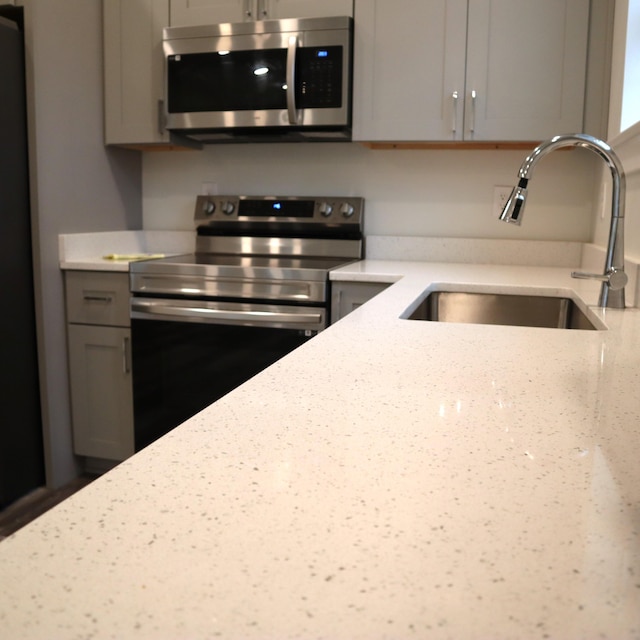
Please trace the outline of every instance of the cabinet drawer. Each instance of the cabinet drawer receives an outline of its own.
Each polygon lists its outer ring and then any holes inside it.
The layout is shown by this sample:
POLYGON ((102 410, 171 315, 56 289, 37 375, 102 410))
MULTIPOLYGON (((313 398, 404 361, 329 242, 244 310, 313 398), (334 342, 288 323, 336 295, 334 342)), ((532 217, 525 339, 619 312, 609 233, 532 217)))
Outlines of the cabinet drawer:
POLYGON ((67 321, 73 323, 115 326, 130 327, 129 308, 129 282, 128 273, 91 272, 79 271, 67 271, 65 279, 66 285, 66 299, 67 321))

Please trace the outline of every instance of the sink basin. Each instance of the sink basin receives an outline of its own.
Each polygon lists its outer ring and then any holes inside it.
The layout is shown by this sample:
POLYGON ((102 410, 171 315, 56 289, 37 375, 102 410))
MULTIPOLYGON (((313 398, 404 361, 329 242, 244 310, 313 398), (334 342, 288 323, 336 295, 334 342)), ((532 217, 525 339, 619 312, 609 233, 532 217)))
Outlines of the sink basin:
POLYGON ((431 321, 503 325, 571 329, 592 330, 599 329, 575 301, 570 298, 538 295, 448 291, 431 291, 406 319, 431 321))

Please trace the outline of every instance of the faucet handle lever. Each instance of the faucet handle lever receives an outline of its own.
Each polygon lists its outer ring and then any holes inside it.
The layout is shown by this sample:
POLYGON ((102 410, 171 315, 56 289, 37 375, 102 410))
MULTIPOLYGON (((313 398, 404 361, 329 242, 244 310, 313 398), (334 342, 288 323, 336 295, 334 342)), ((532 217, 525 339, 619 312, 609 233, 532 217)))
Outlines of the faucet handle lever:
POLYGON ((623 289, 626 285, 628 281, 628 277, 623 269, 610 268, 605 274, 600 274, 580 272, 572 272, 571 277, 579 279, 589 279, 601 281, 606 283, 610 289, 615 291, 623 289))

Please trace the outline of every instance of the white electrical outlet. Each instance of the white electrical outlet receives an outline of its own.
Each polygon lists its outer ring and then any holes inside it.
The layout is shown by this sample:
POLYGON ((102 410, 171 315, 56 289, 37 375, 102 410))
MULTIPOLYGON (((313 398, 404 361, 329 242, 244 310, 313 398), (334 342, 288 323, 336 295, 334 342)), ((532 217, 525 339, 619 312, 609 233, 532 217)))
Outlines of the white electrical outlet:
POLYGON ((496 185, 494 188, 493 207, 493 211, 496 217, 499 217, 512 191, 513 187, 511 186, 500 186, 496 185))
POLYGON ((217 183, 210 181, 206 181, 201 183, 201 195, 218 195, 218 187, 217 183))

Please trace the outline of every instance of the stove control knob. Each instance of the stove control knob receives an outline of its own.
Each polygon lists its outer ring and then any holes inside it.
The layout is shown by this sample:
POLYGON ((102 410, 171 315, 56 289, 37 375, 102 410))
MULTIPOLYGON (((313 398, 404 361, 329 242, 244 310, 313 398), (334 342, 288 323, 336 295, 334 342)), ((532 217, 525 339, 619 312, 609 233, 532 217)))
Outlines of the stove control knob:
POLYGON ((233 202, 229 201, 226 201, 222 203, 221 207, 221 211, 226 215, 231 215, 233 214, 235 210, 235 206, 233 202))
POLYGON ((203 210, 204 215, 208 216, 212 215, 215 211, 216 208, 214 202, 210 201, 211 200, 206 200, 204 203, 202 208, 203 210))
POLYGON ((343 217, 347 218, 351 217, 354 213, 354 208, 351 204, 347 203, 343 203, 340 209, 341 214, 342 213, 343 217))
POLYGON ((328 217, 332 214, 333 210, 333 206, 327 202, 322 202, 319 207, 319 211, 322 216, 324 217, 328 217))

